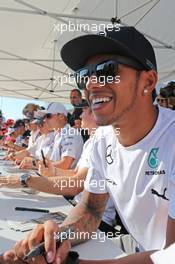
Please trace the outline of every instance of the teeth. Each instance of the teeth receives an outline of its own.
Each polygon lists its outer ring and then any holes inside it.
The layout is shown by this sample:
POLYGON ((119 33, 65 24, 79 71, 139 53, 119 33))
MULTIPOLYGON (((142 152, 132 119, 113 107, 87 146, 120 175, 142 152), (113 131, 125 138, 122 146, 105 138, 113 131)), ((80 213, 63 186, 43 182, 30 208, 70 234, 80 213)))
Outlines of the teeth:
POLYGON ((109 97, 105 97, 103 98, 96 98, 92 100, 93 105, 94 104, 98 103, 109 102, 111 99, 109 97))

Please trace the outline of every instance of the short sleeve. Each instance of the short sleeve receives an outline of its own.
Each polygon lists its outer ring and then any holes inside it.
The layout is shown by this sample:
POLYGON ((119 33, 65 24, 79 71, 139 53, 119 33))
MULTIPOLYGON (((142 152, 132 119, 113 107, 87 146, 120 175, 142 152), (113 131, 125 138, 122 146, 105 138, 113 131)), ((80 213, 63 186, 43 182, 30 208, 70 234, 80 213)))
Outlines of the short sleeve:
POLYGON ((175 174, 174 174, 170 177, 169 188, 169 216, 174 219, 175 219, 175 174))
POLYGON ((99 155, 103 153, 103 152, 99 147, 98 142, 94 142, 96 141, 94 139, 92 149, 89 159, 89 168, 88 172, 84 185, 85 190, 92 193, 102 194, 103 193, 107 193, 105 175, 105 171, 103 159, 103 155, 99 155))
POLYGON ((69 156, 75 159, 79 159, 81 155, 83 147, 83 140, 81 136, 82 135, 70 135, 63 137, 63 138, 61 142, 61 158, 66 157, 64 156, 69 156))

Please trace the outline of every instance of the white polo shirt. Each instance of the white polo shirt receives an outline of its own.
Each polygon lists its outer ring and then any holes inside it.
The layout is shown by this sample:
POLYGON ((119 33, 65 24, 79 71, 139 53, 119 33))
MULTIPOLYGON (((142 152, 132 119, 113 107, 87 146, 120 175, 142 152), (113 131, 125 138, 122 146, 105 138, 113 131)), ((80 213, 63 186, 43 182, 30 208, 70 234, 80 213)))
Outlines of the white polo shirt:
POLYGON ((37 139, 41 134, 40 135, 40 130, 38 129, 34 131, 31 131, 30 134, 30 138, 29 136, 28 146, 27 151, 28 149, 28 148, 32 147, 35 143, 37 139))
POLYGON ((159 249, 163 247, 165 242, 167 221, 168 215, 175 219, 175 142, 174 138, 175 132, 175 115, 174 111, 159 107, 158 118, 154 127, 149 134, 136 144, 129 147, 124 147, 119 143, 112 127, 111 126, 100 128, 97 134, 94 138, 93 148, 90 159, 90 167, 85 184, 85 189, 90 192, 95 193, 104 193, 108 192, 114 203, 124 225, 130 233, 145 250, 159 249))
MULTIPOLYGON (((93 137, 90 137, 85 143, 84 145, 82 154, 80 159, 78 162, 77 167, 82 168, 89 168, 89 160, 93 145, 93 137)), ((115 214, 116 216, 115 207, 113 202, 109 197, 109 199, 106 206, 105 210, 103 214, 102 220, 112 226, 114 225, 115 221, 115 214)), ((81 200, 83 192, 80 193, 74 197, 74 199, 77 203, 81 200)))
POLYGON ((36 141, 32 146, 27 149, 29 153, 37 159, 38 159, 42 160, 41 151, 42 149, 45 157, 49 158, 52 151, 52 149, 51 147, 53 143, 55 138, 55 133, 53 132, 51 132, 47 134, 44 134, 40 136, 36 139, 36 141))
POLYGON ((68 124, 66 124, 60 132, 56 132, 53 148, 50 158, 53 161, 58 161, 62 159, 63 157, 68 156, 74 158, 73 164, 72 165, 70 169, 74 169, 77 163, 80 158, 83 148, 83 140, 81 135, 78 130, 73 128, 68 124))

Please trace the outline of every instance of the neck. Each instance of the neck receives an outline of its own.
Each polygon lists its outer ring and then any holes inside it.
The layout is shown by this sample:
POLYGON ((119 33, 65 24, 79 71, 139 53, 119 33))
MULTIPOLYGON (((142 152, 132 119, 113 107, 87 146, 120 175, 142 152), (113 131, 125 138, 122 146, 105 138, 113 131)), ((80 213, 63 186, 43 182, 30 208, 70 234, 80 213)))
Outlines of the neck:
MULTIPOLYGON (((133 145, 140 141, 142 139, 151 131, 155 124, 158 116, 158 109, 153 105, 152 105, 148 108, 142 109, 141 111, 137 111, 137 113, 131 117, 127 118, 127 122, 123 122, 123 124, 118 128, 120 128, 119 133, 117 136, 120 143, 125 147, 133 145)), ((117 126, 113 126, 116 131, 117 126)))

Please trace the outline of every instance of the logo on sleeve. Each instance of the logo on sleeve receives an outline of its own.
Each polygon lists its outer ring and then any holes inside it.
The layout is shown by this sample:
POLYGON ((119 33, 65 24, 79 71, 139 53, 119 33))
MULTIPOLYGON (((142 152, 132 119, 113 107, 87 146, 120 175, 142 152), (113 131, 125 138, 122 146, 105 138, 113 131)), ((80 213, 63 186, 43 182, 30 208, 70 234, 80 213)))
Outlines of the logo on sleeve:
POLYGON ((153 148, 150 153, 148 159, 148 164, 150 168, 155 169, 157 168, 159 164, 159 159, 158 161, 157 155, 159 148, 153 148))
POLYGON ((112 154, 112 148, 111 144, 107 146, 106 151, 106 156, 105 154, 106 161, 108 164, 112 164, 114 161, 112 154))
POLYGON ((156 190, 152 189, 151 188, 151 192, 152 194, 157 196, 165 200, 169 200, 168 201, 170 200, 165 196, 165 194, 167 190, 167 188, 164 188, 163 194, 159 194, 156 190))

